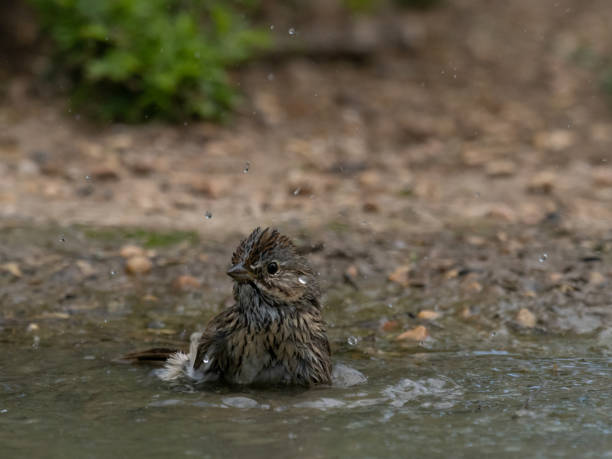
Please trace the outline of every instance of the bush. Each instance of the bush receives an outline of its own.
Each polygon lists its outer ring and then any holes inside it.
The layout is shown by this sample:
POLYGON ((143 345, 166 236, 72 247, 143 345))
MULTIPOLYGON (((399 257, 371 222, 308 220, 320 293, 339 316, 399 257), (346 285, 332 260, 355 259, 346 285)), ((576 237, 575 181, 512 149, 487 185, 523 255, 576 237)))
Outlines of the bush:
POLYGON ((266 32, 250 27, 245 18, 244 11, 255 6, 253 0, 91 0, 28 0, 36 7, 42 26, 52 37, 55 48, 54 68, 68 74, 73 85, 72 103, 84 110, 104 119, 135 122, 154 117, 172 120, 191 118, 221 119, 232 106, 236 98, 235 90, 228 83, 227 68, 249 58, 256 49, 265 46, 268 40, 266 32))
MULTIPOLYGON (((382 0, 344 0, 344 3, 350 11, 361 12, 370 12, 382 3, 382 0)), ((430 8, 441 2, 443 0, 393 0, 394 3, 401 7, 409 8, 422 9, 430 8)))

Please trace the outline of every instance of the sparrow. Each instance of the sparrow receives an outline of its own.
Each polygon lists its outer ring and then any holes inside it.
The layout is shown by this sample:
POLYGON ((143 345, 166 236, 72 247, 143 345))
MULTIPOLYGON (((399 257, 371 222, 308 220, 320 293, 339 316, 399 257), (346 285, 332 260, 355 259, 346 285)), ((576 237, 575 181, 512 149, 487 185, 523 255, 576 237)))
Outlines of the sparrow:
MULTIPOLYGON (((332 368, 330 347, 324 322, 321 317, 320 288, 314 271, 304 257, 298 254, 292 241, 275 229, 258 227, 234 250, 228 274, 233 280, 233 296, 235 303, 211 319, 203 332, 192 334, 189 351, 171 353, 157 374, 163 381, 221 382, 232 384, 276 384, 310 386, 331 383, 332 368)), ((162 349, 138 354, 138 360, 155 360, 156 351, 167 351, 162 349)))

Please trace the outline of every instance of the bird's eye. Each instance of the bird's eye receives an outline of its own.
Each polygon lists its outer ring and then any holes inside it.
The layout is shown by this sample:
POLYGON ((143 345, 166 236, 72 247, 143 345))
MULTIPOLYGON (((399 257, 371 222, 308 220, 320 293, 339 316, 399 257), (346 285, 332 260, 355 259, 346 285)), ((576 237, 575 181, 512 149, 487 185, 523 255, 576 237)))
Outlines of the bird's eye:
POLYGON ((279 268, 278 263, 274 261, 271 261, 267 266, 267 272, 271 275, 273 275, 277 273, 279 268))

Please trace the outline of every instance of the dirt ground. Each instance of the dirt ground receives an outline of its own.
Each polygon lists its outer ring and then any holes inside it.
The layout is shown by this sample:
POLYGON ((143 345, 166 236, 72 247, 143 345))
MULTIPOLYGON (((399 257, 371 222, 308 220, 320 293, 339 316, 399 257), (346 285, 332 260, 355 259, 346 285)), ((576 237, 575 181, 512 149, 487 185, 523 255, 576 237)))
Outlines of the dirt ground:
MULTIPOLYGON (((432 11, 395 13, 395 22, 402 24, 402 40, 375 42, 361 55, 287 55, 254 63, 233 75, 246 97, 235 118, 227 125, 187 122, 180 126, 153 124, 138 126, 92 124, 77 113, 66 112, 63 100, 39 96, 31 80, 20 75, 11 79, 0 105, 0 277, 3 323, 30 322, 36 317, 60 318, 73 313, 71 295, 83 287, 160 298, 196 288, 221 290, 219 302, 228 301, 229 285, 219 283, 234 244, 257 225, 275 225, 285 230, 310 252, 328 290, 343 292, 383 286, 375 298, 383 305, 407 296, 415 300, 409 314, 390 318, 379 327, 393 333, 421 324, 420 309, 450 313, 488 331, 504 326, 517 331, 598 334, 608 343, 607 327, 612 323, 612 110, 594 62, 612 54, 612 4, 604 0, 564 0, 493 2, 482 0, 450 0, 432 11), (130 242, 153 250, 143 255, 154 263, 149 274, 126 277, 120 248, 130 242)), ((315 38, 304 23, 293 39, 307 43, 315 38)), ((356 19, 366 32, 385 19, 356 19)))

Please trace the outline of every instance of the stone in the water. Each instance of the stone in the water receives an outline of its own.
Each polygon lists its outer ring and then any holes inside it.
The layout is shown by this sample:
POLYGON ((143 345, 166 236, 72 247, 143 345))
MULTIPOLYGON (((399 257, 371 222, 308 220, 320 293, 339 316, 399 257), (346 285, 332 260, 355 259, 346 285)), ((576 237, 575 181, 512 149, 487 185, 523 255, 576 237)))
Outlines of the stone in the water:
POLYGON ((258 406, 258 401, 254 400, 247 397, 237 396, 235 397, 227 397, 223 399, 223 404, 235 408, 254 408, 258 406))
POLYGON ((332 385, 338 387, 350 387, 355 385, 364 383, 367 381, 367 377, 362 373, 357 370, 340 363, 333 365, 332 376, 332 385))

